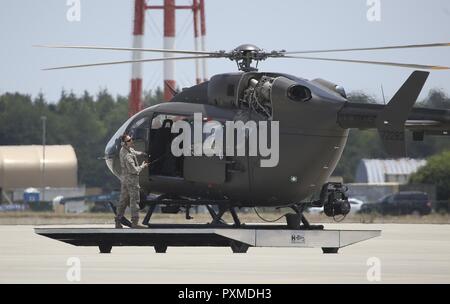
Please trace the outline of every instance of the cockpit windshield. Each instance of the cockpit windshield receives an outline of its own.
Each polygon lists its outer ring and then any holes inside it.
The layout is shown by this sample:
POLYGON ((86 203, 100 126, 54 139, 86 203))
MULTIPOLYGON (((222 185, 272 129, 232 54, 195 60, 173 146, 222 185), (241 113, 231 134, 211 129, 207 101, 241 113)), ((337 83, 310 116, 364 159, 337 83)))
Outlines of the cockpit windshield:
POLYGON ((135 117, 134 116, 130 118, 117 130, 117 131, 112 137, 107 144, 105 150, 105 155, 107 158, 112 156, 115 154, 117 154, 120 149, 121 145, 120 137, 124 134, 127 128, 131 122, 135 117))
POLYGON ((143 117, 132 124, 132 125, 128 131, 128 134, 136 141, 144 141, 144 142, 148 141, 148 137, 149 133, 150 125, 149 123, 150 119, 149 117, 143 117))
POLYGON ((144 117, 138 120, 131 126, 129 125, 135 120, 136 120, 138 115, 143 115, 139 113, 134 116, 128 119, 117 131, 112 137, 107 144, 105 150, 105 161, 107 166, 113 174, 120 178, 120 164, 118 161, 118 155, 121 148, 121 137, 125 132, 129 132, 132 137, 136 139, 137 138, 144 140, 147 138, 145 136, 146 132, 143 128, 146 122, 148 123, 149 119, 148 117, 144 117))

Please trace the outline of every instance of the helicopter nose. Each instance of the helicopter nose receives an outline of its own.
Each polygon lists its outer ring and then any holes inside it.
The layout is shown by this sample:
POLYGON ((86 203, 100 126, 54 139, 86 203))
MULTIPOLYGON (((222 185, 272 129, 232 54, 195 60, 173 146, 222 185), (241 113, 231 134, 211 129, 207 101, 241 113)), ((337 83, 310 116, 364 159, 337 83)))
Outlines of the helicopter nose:
POLYGON ((120 144, 120 137, 118 141, 117 139, 113 137, 108 144, 105 149, 105 161, 108 168, 113 174, 119 178, 120 176, 120 164, 119 160, 120 144))
POLYGON ((125 132, 130 123, 131 118, 125 122, 116 132, 111 138, 107 144, 105 148, 105 161, 108 168, 114 175, 120 178, 120 167, 119 154, 121 147, 121 137, 125 132))
POLYGON ((119 177, 120 175, 120 173, 118 169, 118 160, 115 158, 105 158, 105 161, 108 168, 115 176, 119 177))
POLYGON ((110 171, 116 176, 120 179, 121 171, 119 156, 120 150, 122 146, 121 137, 127 132, 131 135, 135 128, 135 124, 140 122, 145 119, 152 116, 152 112, 140 112, 131 117, 124 123, 122 125, 111 138, 107 144, 105 148, 105 158, 106 164, 110 171))

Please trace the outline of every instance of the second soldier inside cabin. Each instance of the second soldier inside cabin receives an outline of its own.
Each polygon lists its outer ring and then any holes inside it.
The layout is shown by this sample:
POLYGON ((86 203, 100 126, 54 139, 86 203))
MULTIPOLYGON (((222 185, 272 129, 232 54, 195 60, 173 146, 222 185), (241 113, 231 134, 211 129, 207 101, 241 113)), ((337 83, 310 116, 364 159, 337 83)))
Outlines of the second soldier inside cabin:
POLYGON ((121 221, 125 213, 126 208, 130 205, 132 228, 145 228, 138 224, 139 220, 139 204, 140 196, 139 175, 142 170, 148 167, 149 163, 145 161, 139 166, 137 156, 146 155, 144 152, 140 152, 133 149, 134 144, 132 137, 125 133, 121 138, 122 142, 122 147, 120 151, 121 179, 121 189, 119 205, 117 209, 117 214, 115 220, 116 228, 122 228, 121 221))

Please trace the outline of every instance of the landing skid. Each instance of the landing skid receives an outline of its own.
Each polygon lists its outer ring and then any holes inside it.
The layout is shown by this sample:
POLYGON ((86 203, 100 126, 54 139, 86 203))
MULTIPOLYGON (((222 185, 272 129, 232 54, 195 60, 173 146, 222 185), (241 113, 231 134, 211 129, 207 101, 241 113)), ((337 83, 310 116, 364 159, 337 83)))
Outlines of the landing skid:
MULTIPOLYGON (((206 205, 207 208, 212 218, 211 226, 225 226, 230 225, 221 219, 228 210, 231 213, 234 223, 233 227, 237 228, 241 226, 241 223, 239 219, 236 211, 234 207, 224 208, 219 208, 219 212, 217 212, 213 209, 211 205, 206 205)), ((143 226, 151 227, 150 220, 156 208, 157 204, 149 204, 149 207, 145 216, 142 222, 143 226)), ((131 227, 131 223, 125 216, 121 218, 121 224, 127 227, 131 227)), ((117 215, 117 208, 112 202, 108 202, 114 214, 117 215)), ((187 208, 186 213, 186 220, 193 219, 190 217, 189 210, 190 208, 187 208)))
MULTIPOLYGON (((324 230, 324 225, 311 225, 303 214, 303 207, 300 205, 294 205, 290 207, 294 210, 295 214, 285 214, 288 229, 305 230, 324 230)), ((212 206, 206 203, 205 205, 212 219, 211 223, 209 223, 210 227, 216 227, 231 226, 222 219, 227 210, 230 213, 233 219, 233 223, 232 227, 239 228, 246 225, 240 222, 240 220, 234 207, 219 207, 219 211, 217 213, 212 206)), ((142 225, 151 227, 150 221, 157 205, 156 203, 148 204, 149 207, 146 214, 142 222, 142 225)), ((122 217, 121 222, 122 226, 131 227, 131 222, 126 217, 122 217)), ((117 210, 114 204, 110 201, 109 205, 116 216, 117 214, 117 210)), ((189 214, 190 206, 186 210, 186 220, 192 219, 189 214)), ((179 204, 182 202, 178 201, 172 201, 173 204, 179 204)), ((165 201, 166 205, 169 202, 165 201)))

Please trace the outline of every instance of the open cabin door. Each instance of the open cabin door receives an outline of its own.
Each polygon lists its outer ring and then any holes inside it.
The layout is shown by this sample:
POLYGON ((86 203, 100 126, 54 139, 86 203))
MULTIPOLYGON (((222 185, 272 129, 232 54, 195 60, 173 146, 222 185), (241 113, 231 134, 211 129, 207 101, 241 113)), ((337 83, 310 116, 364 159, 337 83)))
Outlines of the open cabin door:
MULTIPOLYGON (((194 125, 192 116, 186 116, 157 113, 152 116, 151 129, 149 133, 149 151, 151 164, 149 168, 149 175, 155 177, 166 177, 182 179, 188 181, 215 184, 223 184, 226 179, 226 161, 224 157, 216 156, 209 157, 204 154, 200 156, 194 156, 194 125), (173 124, 178 121, 183 121, 188 123, 190 127, 189 133, 190 140, 183 140, 179 147, 183 150, 183 145, 187 144, 191 146, 189 155, 184 154, 180 156, 175 156, 172 150, 172 144, 175 139, 182 136, 182 130, 178 133, 173 133, 172 128, 173 124)), ((205 141, 213 142, 215 143, 221 141, 223 146, 223 136, 216 138, 213 136, 220 135, 220 132, 216 132, 214 127, 211 132, 207 134, 203 133, 201 146, 203 151, 205 141)), ((206 150, 210 153, 211 150, 206 150)))
POLYGON ((173 134, 171 130, 174 122, 181 119, 185 119, 185 117, 166 114, 161 114, 157 113, 152 116, 151 126, 149 134, 149 151, 151 164, 149 167, 149 175, 154 176, 160 176, 182 178, 183 174, 182 166, 183 160, 183 156, 178 157, 174 156, 171 150, 171 146, 173 139, 179 134, 173 134))

